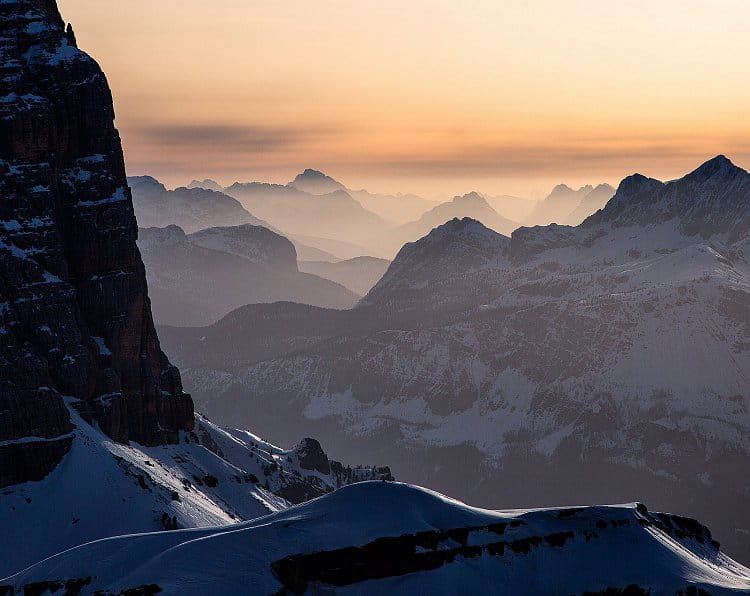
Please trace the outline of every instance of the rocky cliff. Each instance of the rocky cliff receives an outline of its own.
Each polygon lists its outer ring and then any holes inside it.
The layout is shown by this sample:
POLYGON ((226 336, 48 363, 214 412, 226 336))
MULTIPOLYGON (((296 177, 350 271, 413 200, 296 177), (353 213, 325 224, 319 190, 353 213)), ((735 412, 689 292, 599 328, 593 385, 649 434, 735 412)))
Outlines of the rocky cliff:
POLYGON ((71 26, 66 29, 53 0, 4 0, 0 5, 0 77, 3 81, 0 102, 0 405, 0 487, 42 477, 54 468, 70 447, 72 426, 68 405, 74 405, 86 421, 95 421, 110 437, 122 442, 134 440, 147 445, 175 441, 178 431, 193 428, 193 401, 182 390, 179 374, 162 353, 152 321, 143 263, 136 245, 137 227, 126 177, 120 139, 114 124, 114 108, 106 78, 94 60, 77 48, 71 26))

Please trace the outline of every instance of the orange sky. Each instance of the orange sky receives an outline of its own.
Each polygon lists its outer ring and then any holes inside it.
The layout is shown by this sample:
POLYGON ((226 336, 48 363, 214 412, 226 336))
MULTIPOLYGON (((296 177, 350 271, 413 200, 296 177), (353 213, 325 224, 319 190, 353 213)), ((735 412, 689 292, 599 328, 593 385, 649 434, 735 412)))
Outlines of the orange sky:
POLYGON ((111 81, 130 174, 150 173, 173 185, 208 176, 225 183, 257 179, 285 182, 306 166, 320 169, 355 188, 448 195, 473 189, 494 193, 527 193, 547 190, 556 183, 616 182, 634 170, 659 178, 675 178, 716 153, 725 153, 741 166, 750 166, 750 34, 750 3, 746 0, 573 0, 475 1, 435 0, 275 0, 129 0, 125 3, 97 0, 57 0, 64 18, 73 22, 80 46, 99 61, 111 81))

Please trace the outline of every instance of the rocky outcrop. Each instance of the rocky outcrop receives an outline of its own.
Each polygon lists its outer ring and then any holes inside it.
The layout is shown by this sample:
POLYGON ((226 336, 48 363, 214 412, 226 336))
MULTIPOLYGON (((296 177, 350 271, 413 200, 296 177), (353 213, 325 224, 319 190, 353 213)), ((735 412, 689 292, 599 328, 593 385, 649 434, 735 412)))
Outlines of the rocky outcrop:
POLYGON ((71 27, 66 31, 54 0, 6 0, 0 4, 0 72, 4 94, 0 99, 0 343, 0 486, 38 478, 54 467, 69 447, 71 426, 66 400, 117 441, 135 440, 149 445, 174 440, 179 430, 193 427, 192 399, 182 391, 179 374, 162 352, 153 326, 144 269, 136 244, 137 230, 118 132, 115 128, 112 99, 105 76, 94 61, 76 47, 71 27))

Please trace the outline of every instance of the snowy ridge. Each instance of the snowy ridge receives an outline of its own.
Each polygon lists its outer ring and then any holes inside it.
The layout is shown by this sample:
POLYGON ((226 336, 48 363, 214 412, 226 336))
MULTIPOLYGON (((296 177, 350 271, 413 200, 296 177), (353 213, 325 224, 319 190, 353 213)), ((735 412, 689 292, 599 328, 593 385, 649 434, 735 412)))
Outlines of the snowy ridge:
POLYGON ((243 431, 221 429, 200 415, 196 415, 195 431, 181 433, 179 444, 148 447, 134 443, 127 445, 115 442, 82 419, 76 410, 79 401, 68 399, 67 403, 75 429, 72 434, 58 438, 71 440, 71 449, 54 471, 42 480, 4 488, 0 501, 0 526, 9 540, 0 541, 0 576, 16 571, 53 554, 82 543, 119 534, 227 525, 285 509, 291 504, 322 495, 349 482, 379 478, 391 478, 388 468, 347 468, 336 462, 329 461, 316 442, 319 469, 310 468, 303 447, 309 439, 295 449, 283 450, 243 431))
POLYGON ((719 553, 709 531, 694 520, 650 512, 642 505, 511 511, 492 511, 473 508, 434 492, 404 484, 385 482, 370 482, 347 487, 314 501, 228 528, 216 528, 125 536, 95 542, 64 552, 1 582, 18 590, 32 583, 80 585, 86 595, 102 589, 112 593, 149 586, 169 594, 314 594, 329 591, 339 594, 451 594, 462 593, 485 594, 736 594, 750 591, 750 571, 719 553))

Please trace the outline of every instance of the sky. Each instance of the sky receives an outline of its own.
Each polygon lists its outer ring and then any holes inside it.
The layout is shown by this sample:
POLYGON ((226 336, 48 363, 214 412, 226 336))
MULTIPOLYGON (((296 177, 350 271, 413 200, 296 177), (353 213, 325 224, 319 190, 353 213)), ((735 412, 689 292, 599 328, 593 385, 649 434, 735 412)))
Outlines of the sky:
POLYGON ((508 2, 501 0, 275 0, 129 0, 125 3, 97 0, 57 0, 64 18, 73 23, 80 47, 95 56, 109 78, 130 174, 153 174, 172 186, 209 176, 223 183, 255 180, 286 182, 305 167, 318 168, 353 188, 444 196, 476 190, 496 194, 540 195, 561 181, 573 185, 617 181, 636 171, 664 180, 678 177, 719 152, 750 168, 750 78, 748 74, 750 3, 746 0, 530 0, 508 2))

